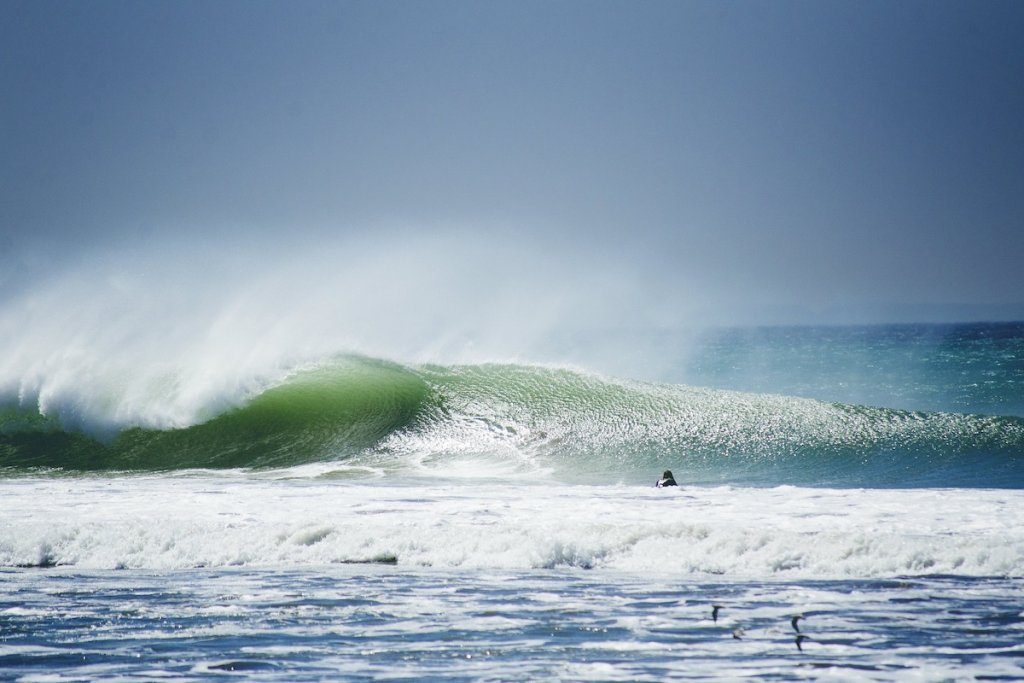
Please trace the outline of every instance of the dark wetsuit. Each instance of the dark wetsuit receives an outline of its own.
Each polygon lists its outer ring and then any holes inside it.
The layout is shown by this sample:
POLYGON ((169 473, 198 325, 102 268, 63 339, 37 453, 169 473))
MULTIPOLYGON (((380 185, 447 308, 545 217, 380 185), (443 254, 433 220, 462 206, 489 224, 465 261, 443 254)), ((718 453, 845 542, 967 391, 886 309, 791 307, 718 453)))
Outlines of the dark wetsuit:
POLYGON ((673 486, 677 486, 677 485, 671 472, 672 471, 666 470, 663 475, 661 479, 656 482, 656 487, 660 488, 665 487, 673 486))

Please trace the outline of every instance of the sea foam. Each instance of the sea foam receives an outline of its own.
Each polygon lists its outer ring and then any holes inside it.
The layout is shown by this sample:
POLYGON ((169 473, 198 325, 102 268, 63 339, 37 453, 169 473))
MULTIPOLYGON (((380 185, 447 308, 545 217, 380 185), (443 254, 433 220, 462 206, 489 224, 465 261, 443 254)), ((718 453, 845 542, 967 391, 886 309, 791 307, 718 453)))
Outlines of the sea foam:
POLYGON ((519 569, 566 567, 673 575, 844 578, 942 574, 970 576, 1023 576, 1024 568, 1024 492, 1005 490, 879 490, 798 488, 736 489, 731 487, 659 489, 631 486, 555 486, 544 484, 481 482, 474 486, 423 481, 413 485, 266 478, 189 476, 176 478, 127 477, 112 479, 19 479, 6 482, 0 542, 0 566, 68 565, 98 569, 123 568, 156 569, 236 566, 269 567, 385 562, 415 567, 519 569))

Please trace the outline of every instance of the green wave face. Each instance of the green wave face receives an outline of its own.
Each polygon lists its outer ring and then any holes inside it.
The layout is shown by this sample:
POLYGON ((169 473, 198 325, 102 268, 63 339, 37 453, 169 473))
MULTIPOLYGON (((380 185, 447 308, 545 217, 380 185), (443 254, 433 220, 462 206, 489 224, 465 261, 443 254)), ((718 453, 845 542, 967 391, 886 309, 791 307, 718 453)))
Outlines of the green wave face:
POLYGON ((297 373, 238 407, 197 426, 173 430, 127 429, 107 443, 62 428, 52 419, 13 410, 0 414, 0 467, 80 470, 170 470, 194 468, 279 468, 315 462, 370 462, 394 473, 415 473, 425 465, 442 470, 463 461, 503 466, 499 470, 552 472, 561 481, 651 483, 668 467, 683 481, 740 483, 860 486, 942 485, 1024 487, 1024 422, 1021 418, 911 412, 830 403, 790 397, 612 380, 572 370, 515 365, 435 366, 409 367, 361 357, 347 357, 297 373))
POLYGON ((50 420, 34 415, 8 413, 0 439, 0 466, 56 468, 75 470, 169 470, 190 468, 285 467, 312 462, 349 457, 369 448, 386 436, 408 425, 419 411, 429 391, 424 381, 411 371, 394 364, 360 358, 345 358, 299 373, 253 398, 246 405, 189 428, 164 430, 132 428, 122 431, 108 444, 80 434, 62 431, 50 420))

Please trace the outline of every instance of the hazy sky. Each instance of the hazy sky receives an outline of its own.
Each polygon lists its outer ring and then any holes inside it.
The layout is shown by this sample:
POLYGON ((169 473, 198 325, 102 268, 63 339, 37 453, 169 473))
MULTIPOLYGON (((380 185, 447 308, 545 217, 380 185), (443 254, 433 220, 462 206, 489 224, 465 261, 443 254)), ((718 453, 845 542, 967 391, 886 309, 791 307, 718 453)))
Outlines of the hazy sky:
MULTIPOLYGON (((174 240, 200 250, 259 244, 338 245, 356 237, 380 251, 403 239, 502 245, 492 258, 544 257, 569 272, 607 273, 653 302, 667 323, 676 307, 714 320, 802 322, 905 318, 1024 316, 1024 2, 871 2, 252 2, 62 2, 0 0, 0 265, 11 288, 18 272, 128 244, 142 250, 174 240)), ((273 269, 274 247, 260 253, 262 269, 273 269)))

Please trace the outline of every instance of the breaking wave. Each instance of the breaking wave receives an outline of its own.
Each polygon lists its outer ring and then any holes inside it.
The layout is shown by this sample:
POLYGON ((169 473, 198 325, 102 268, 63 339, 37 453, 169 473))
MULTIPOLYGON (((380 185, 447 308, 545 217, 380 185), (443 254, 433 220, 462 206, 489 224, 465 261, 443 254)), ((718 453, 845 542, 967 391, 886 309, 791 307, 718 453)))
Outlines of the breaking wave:
POLYGON ((1024 418, 914 412, 788 397, 612 379, 572 369, 512 364, 455 365, 404 365, 361 356, 343 356, 298 370, 202 423, 173 428, 128 425, 106 437, 65 426, 61 415, 44 415, 38 406, 22 406, 12 397, 0 412, 0 467, 8 471, 164 471, 217 468, 290 468, 312 464, 360 466, 410 474, 451 469, 469 463, 485 471, 531 473, 574 482, 645 482, 667 466, 694 482, 890 487, 899 486, 1024 487, 1024 418))

